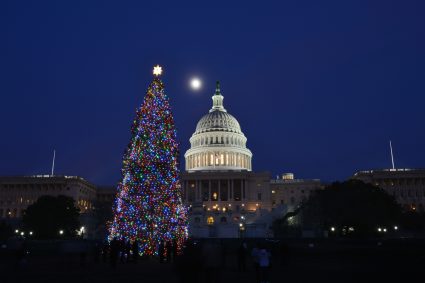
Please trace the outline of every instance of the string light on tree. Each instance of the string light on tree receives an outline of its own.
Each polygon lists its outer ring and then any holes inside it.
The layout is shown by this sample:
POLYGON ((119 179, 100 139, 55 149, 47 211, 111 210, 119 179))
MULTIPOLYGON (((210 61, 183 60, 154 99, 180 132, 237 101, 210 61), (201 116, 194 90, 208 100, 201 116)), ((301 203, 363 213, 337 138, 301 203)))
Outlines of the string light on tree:
POLYGON ((109 240, 116 239, 133 242, 139 241, 139 254, 144 255, 157 255, 160 242, 174 242, 180 250, 188 234, 187 217, 187 209, 183 206, 178 177, 178 146, 173 118, 168 99, 164 91, 164 86, 159 77, 162 73, 162 68, 158 65, 153 68, 154 79, 149 86, 142 105, 137 111, 131 130, 132 137, 123 157, 122 178, 119 184, 113 210, 115 215, 110 228, 109 240))

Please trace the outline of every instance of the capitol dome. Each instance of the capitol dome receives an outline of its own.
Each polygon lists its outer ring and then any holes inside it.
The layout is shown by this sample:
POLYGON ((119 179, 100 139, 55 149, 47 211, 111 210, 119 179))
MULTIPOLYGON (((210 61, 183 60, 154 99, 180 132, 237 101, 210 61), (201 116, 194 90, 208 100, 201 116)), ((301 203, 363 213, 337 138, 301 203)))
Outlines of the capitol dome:
POLYGON ((242 134, 238 121, 230 114, 224 111, 212 111, 201 118, 197 125, 195 133, 196 134, 212 131, 221 131, 232 132, 242 134))
POLYGON ((185 159, 186 163, 185 167, 187 171, 233 170, 242 171, 240 170, 252 171, 251 163, 252 155, 250 150, 246 148, 246 143, 247 139, 241 130, 241 128, 236 118, 229 114, 223 106, 223 97, 220 90, 219 82, 217 82, 216 91, 212 97, 213 105, 208 114, 204 115, 197 124, 196 129, 190 140, 191 147, 185 154, 185 159))

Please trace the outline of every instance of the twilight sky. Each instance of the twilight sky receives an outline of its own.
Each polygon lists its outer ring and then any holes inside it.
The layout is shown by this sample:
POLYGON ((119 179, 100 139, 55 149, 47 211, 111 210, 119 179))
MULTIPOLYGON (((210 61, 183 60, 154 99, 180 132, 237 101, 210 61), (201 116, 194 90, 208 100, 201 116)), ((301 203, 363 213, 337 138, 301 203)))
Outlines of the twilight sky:
POLYGON ((130 138, 130 125, 152 78, 151 71, 155 63, 164 67, 163 80, 172 105, 183 157, 197 122, 210 108, 215 81, 220 79, 225 108, 238 119, 253 154, 254 171, 270 171, 274 175, 284 172, 293 172, 299 178, 318 178, 328 181, 345 179, 358 170, 390 167, 389 140, 393 141, 396 166, 406 168, 425 168, 425 1, 316 1, 164 1, 7 1, 0 1, 0 175, 49 174, 53 149, 57 150, 56 173, 81 176, 99 185, 113 185, 119 180, 122 154, 130 138), (198 93, 190 89, 188 81, 193 75, 203 79, 203 87, 198 93))

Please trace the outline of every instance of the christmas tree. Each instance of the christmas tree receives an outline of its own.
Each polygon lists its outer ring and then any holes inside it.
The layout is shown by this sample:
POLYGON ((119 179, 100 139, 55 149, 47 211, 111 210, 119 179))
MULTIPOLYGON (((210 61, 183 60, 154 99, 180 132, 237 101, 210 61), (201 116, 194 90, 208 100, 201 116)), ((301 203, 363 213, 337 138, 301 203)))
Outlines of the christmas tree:
POLYGON ((176 137, 176 132, 168 98, 164 91, 164 85, 160 79, 162 71, 161 66, 155 66, 154 71, 154 78, 148 89, 142 105, 137 111, 131 130, 132 137, 123 157, 122 180, 119 184, 114 206, 114 218, 110 228, 109 240, 116 239, 139 243, 139 255, 153 255, 158 254, 158 245, 162 242, 175 242, 180 249, 187 235, 187 212, 182 203, 181 193, 178 178, 178 145, 176 137))

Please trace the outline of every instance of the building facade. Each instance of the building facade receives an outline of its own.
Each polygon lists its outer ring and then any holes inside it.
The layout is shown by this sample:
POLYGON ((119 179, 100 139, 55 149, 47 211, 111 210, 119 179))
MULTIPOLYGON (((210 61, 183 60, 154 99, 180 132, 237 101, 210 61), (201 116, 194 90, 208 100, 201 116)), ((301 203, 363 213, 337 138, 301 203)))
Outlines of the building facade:
POLYGON ((314 191, 324 188, 319 179, 296 179, 293 173, 285 173, 281 175, 283 176, 277 178, 270 181, 271 199, 271 208, 279 208, 279 206, 284 206, 286 211, 294 211, 298 208, 300 204, 306 201, 314 191))
POLYGON ((414 211, 424 212, 425 204, 425 169, 384 169, 380 170, 359 171, 355 173, 352 178, 355 179, 378 186, 383 189, 389 194, 395 197, 396 200, 404 209, 414 211))
POLYGON ((63 195, 71 197, 75 200, 77 206, 83 214, 92 211, 94 202, 96 198, 96 186, 92 184, 80 177, 72 176, 61 176, 37 175, 35 176, 0 177, 0 218, 21 218, 26 208, 38 200, 39 196, 48 195, 54 196, 63 195))
POLYGON ((190 172, 186 172, 181 174, 184 201, 189 207, 189 212, 190 232, 192 236, 199 237, 238 237, 242 235, 246 235, 254 237, 261 236, 267 232, 268 224, 262 217, 267 213, 271 211, 270 194, 270 174, 266 172, 262 173, 257 173, 251 172, 247 171, 222 171, 210 172, 206 171, 190 172))
POLYGON ((64 195, 73 198, 77 207, 80 209, 80 221, 85 231, 85 236, 92 238, 95 236, 96 224, 96 218, 94 213, 97 190, 96 186, 80 177, 74 176, 62 176, 37 175, 33 176, 0 177, 0 219, 8 222, 14 225, 19 225, 27 207, 37 201, 38 198, 45 195, 54 196, 64 195))
POLYGON ((320 180, 306 180, 294 179, 293 174, 285 174, 281 179, 271 180, 270 172, 252 172, 252 152, 246 147, 247 139, 235 117, 228 113, 223 104, 223 98, 218 81, 216 90, 212 98, 213 104, 209 112, 200 119, 190 140, 190 148, 185 154, 185 166, 186 172, 181 173, 181 184, 184 201, 189 208, 190 234, 195 237, 224 237, 228 238, 243 237, 270 237, 273 220, 296 208, 313 190, 320 188, 320 180))
MULTIPOLYGON (((253 172, 252 167, 252 153, 247 147, 247 139, 235 117, 228 113, 223 104, 223 96, 218 82, 212 100, 213 104, 209 112, 200 119, 190 140, 190 147, 185 154, 185 172, 181 173, 180 184, 182 191, 183 200, 189 210, 189 233, 195 237, 224 237, 228 238, 245 237, 270 237, 273 220, 295 210, 301 202, 307 199, 313 191, 321 188, 320 180, 295 179, 293 174, 287 173, 278 178, 271 180, 270 172, 253 172)), ((81 211, 81 221, 90 224, 91 237, 103 238, 107 231, 107 223, 112 216, 112 207, 116 192, 116 187, 96 187, 82 178, 71 176, 55 176, 43 175, 24 177, 0 177, 0 218, 20 219, 27 207, 43 195, 64 195, 72 197, 81 211)))

